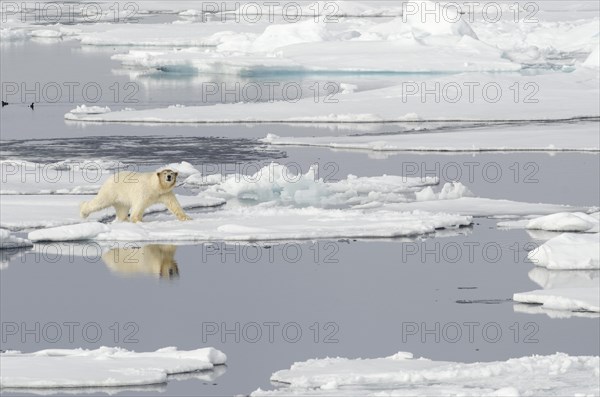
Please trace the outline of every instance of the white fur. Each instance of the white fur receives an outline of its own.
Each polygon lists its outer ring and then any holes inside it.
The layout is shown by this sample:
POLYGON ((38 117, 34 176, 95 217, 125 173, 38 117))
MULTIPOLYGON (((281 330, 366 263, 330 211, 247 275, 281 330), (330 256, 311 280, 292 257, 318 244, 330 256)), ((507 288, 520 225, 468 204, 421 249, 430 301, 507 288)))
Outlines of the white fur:
POLYGON ((175 186, 177 173, 170 170, 164 170, 157 172, 142 173, 134 172, 123 172, 115 174, 105 182, 94 199, 80 204, 80 216, 86 218, 92 213, 113 206, 116 212, 117 219, 121 221, 127 221, 131 209, 131 222, 137 222, 141 221, 145 210, 150 206, 159 203, 163 204, 181 221, 190 219, 184 212, 172 191, 175 186))

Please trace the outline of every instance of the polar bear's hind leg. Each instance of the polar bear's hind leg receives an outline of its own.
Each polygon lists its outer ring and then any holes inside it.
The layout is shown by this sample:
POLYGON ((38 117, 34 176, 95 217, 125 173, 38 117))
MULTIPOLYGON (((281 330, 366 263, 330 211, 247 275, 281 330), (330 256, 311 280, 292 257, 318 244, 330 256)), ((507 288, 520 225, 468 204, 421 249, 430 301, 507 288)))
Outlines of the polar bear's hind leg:
POLYGON ((91 213, 99 211, 109 207, 112 203, 106 202, 101 196, 96 196, 95 198, 89 201, 83 202, 80 205, 80 216, 83 218, 87 218, 91 213))
POLYGON ((128 206, 121 204, 116 204, 112 206, 115 208, 116 216, 116 220, 124 222, 128 221, 129 213, 129 206, 128 206))
POLYGON ((137 222, 141 222, 145 211, 145 209, 149 206, 145 203, 137 203, 132 207, 131 212, 131 218, 130 216, 131 221, 135 223, 137 222))

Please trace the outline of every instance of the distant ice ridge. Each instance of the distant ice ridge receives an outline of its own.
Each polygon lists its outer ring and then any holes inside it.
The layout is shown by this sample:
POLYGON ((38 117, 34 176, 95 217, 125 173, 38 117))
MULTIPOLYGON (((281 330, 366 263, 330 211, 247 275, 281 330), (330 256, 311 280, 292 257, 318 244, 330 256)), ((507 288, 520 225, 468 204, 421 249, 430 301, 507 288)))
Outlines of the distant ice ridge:
POLYGON ((151 385, 167 382, 169 375, 202 371, 209 371, 226 362, 226 355, 213 347, 187 351, 181 351, 174 347, 168 347, 152 352, 139 353, 119 348, 102 347, 95 350, 73 349, 55 349, 43 350, 33 353, 23 353, 12 351, 0 353, 0 386, 4 389, 37 389, 107 387, 151 385))
POLYGON ((273 391, 256 390, 251 395, 255 397, 262 396, 456 396, 512 396, 533 395, 537 396, 556 395, 598 395, 599 358, 591 356, 571 356, 561 353, 545 356, 533 356, 510 359, 506 361, 465 363, 436 361, 423 358, 415 359, 411 353, 401 352, 389 357, 370 359, 327 358, 294 363, 289 370, 276 371, 271 377, 271 381, 286 384, 273 391))

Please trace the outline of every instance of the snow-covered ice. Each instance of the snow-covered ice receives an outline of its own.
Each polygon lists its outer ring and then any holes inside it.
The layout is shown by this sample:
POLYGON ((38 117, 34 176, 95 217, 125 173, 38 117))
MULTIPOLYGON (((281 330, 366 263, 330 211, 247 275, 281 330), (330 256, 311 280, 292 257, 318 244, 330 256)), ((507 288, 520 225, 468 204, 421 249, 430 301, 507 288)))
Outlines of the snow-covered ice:
MULTIPOLYGON (((100 114, 65 114, 65 119, 75 121, 105 122, 170 123, 333 123, 403 122, 407 120, 452 121, 558 120, 586 117, 599 117, 600 102, 599 79, 597 71, 579 69, 571 73, 542 74, 533 76, 466 73, 454 76, 432 77, 387 87, 334 96, 333 100, 326 100, 309 97, 295 101, 288 100, 271 102, 244 102, 206 106, 169 107, 155 109, 116 111, 100 114), (467 86, 475 80, 479 90, 490 84, 500 87, 505 93, 494 100, 485 100, 479 91, 470 96, 467 86), (422 86, 434 90, 438 87, 441 96, 443 87, 445 98, 458 98, 458 100, 444 100, 445 112, 440 112, 440 101, 426 99, 422 86), (539 88, 530 103, 525 103, 521 100, 516 101, 509 87, 529 87, 527 93, 539 88)), ((598 149, 597 136, 591 147, 598 149)), ((589 139, 582 146, 588 147, 589 139)))
POLYGON ((573 310, 598 313, 600 304, 600 272, 597 270, 550 270, 540 267, 536 267, 529 272, 529 278, 543 288, 542 290, 516 294, 513 298, 516 302, 542 304, 540 308, 542 312, 552 316, 562 316, 557 312, 573 311, 573 310))
POLYGON ((541 127, 524 126, 464 129, 439 132, 431 132, 378 135, 373 134, 349 136, 281 137, 274 134, 269 134, 260 141, 275 145, 326 147, 338 149, 381 151, 449 151, 453 152, 502 151, 600 151, 600 137, 598 133, 598 123, 545 125, 541 127))
MULTIPOLYGON (((383 203, 413 201, 416 193, 427 187, 437 185, 440 180, 436 177, 407 177, 392 175, 385 175, 370 177, 360 177, 353 175, 349 175, 344 179, 337 181, 324 181, 317 166, 313 166, 304 174, 295 174, 294 168, 279 164, 272 163, 258 170, 251 175, 234 174, 223 176, 219 179, 212 177, 217 183, 210 185, 203 193, 212 196, 221 197, 227 199, 235 198, 245 200, 250 200, 256 203, 274 202, 280 205, 313 206, 321 208, 344 208, 369 204, 376 202, 383 203)), ((191 183, 202 178, 193 178, 194 174, 184 182, 191 183)), ((212 178, 207 178, 203 184, 209 184, 212 178)))
POLYGON ((565 233, 551 239, 528 253, 528 259, 538 267, 531 271, 529 275, 531 279, 540 285, 543 289, 513 294, 513 300, 517 302, 542 305, 542 310, 554 310, 600 312, 600 283, 598 279, 598 269, 600 269, 600 238, 598 233, 588 233, 584 234, 572 233, 565 233))
POLYGON ((526 292, 513 294, 513 300, 518 302, 534 304, 541 304, 543 309, 578 311, 600 312, 600 288, 558 288, 547 290, 537 290, 526 292))
POLYGON ((162 220, 134 224, 129 222, 106 224, 91 223, 38 230, 29 233, 28 237, 34 241, 67 241, 87 238, 95 240, 124 241, 204 241, 217 240, 240 241, 277 240, 300 240, 304 239, 397 237, 433 233, 436 229, 465 227, 471 223, 471 217, 440 213, 434 214, 418 211, 413 212, 344 210, 328 210, 316 208, 272 208, 260 206, 254 206, 198 215, 192 215, 194 220, 185 222, 162 220), (90 237, 92 227, 98 232, 96 236, 90 237))
POLYGON ((79 106, 78 106, 74 109, 70 110, 70 113, 79 114, 98 114, 110 112, 112 110, 107 106, 91 106, 81 105, 79 106))
POLYGON ((532 219, 526 219, 514 221, 506 221, 497 223, 499 228, 523 228, 531 230, 542 230, 560 232, 574 232, 599 233, 599 219, 600 213, 596 212, 592 214, 588 214, 580 212, 567 213, 566 211, 560 213, 552 214, 545 216, 532 219))
POLYGON ((73 349, 55 349, 43 350, 33 353, 24 353, 9 351, 0 354, 0 388, 25 388, 30 389, 92 387, 109 387, 160 384, 168 381, 168 375, 182 373, 211 370, 217 365, 226 363, 226 355, 220 351, 213 348, 207 348, 185 351, 172 347, 163 348, 153 352, 134 352, 119 348, 102 347, 95 350, 73 349))
POLYGON ((545 267, 549 269, 562 270, 575 270, 596 269, 600 269, 600 235, 597 233, 585 234, 565 233, 551 239, 528 253, 528 259, 537 266, 545 267))
POLYGON ((417 395, 432 396, 475 396, 488 395, 492 396, 553 395, 598 395, 599 385, 599 358, 590 356, 571 356, 561 353, 545 356, 532 356, 510 359, 506 361, 468 363, 434 361, 424 358, 414 359, 411 353, 401 352, 389 357, 370 359, 327 358, 294 363, 290 369, 275 372, 270 378, 282 387, 272 391, 256 390, 251 396, 413 396, 417 395))

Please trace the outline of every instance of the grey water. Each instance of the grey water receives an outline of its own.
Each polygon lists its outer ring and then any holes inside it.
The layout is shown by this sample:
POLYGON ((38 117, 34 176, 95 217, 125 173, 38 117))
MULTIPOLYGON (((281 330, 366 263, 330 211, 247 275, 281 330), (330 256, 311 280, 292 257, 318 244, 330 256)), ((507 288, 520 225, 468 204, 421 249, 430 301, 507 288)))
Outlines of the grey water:
POLYGON ((493 220, 476 219, 472 228, 459 231, 454 235, 412 240, 279 242, 262 245, 247 243, 235 244, 219 242, 175 247, 176 277, 161 277, 149 267, 146 272, 133 273, 125 264, 90 250, 86 257, 78 256, 74 244, 38 245, 32 250, 19 252, 1 272, 1 311, 3 324, 17 324, 18 330, 4 336, 2 349, 33 351, 48 348, 93 348, 116 345, 141 352, 174 345, 186 350, 211 345, 229 355, 225 372, 209 382, 202 379, 172 380, 158 390, 145 390, 143 394, 192 395, 218 396, 247 394, 258 388, 271 389, 269 378, 274 371, 287 368, 294 362, 319 357, 386 357, 402 350, 433 359, 470 362, 501 360, 533 354, 552 354, 558 351, 576 355, 598 355, 600 347, 597 335, 600 330, 597 317, 553 318, 543 313, 531 314, 511 302, 512 293, 541 288, 527 276, 534 266, 526 261, 526 252, 536 240, 523 230, 503 231, 496 228, 493 220), (63 334, 58 338, 54 330, 40 331, 48 323, 58 323, 63 334), (79 323, 70 341, 65 323, 79 323))
MULTIPOLYGON (((270 389, 269 375, 298 361, 319 357, 385 357, 402 350, 433 359, 471 362, 500 360, 534 354, 600 355, 599 318, 581 313, 561 314, 545 312, 534 306, 515 305, 511 294, 541 288, 530 277, 534 266, 525 260, 527 251, 543 241, 523 230, 498 230, 494 219, 475 218, 471 227, 414 239, 296 241, 261 244, 220 242, 175 246, 160 243, 145 249, 170 252, 169 261, 135 269, 91 246, 85 257, 79 244, 40 244, 29 250, 2 252, 0 276, 0 315, 3 328, 1 349, 28 352, 49 348, 95 348, 105 345, 146 352, 170 345, 189 350, 210 345, 228 354, 227 366, 213 372, 174 378, 166 384, 143 388, 72 391, 94 394, 119 392, 128 395, 245 395, 259 388, 270 389), (64 323, 79 324, 71 339, 64 323)), ((335 151, 323 148, 266 147, 257 140, 269 133, 306 136, 380 132, 395 133, 409 127, 399 125, 343 126, 222 125, 218 126, 171 125, 83 124, 65 122, 62 115, 83 102, 79 91, 72 101, 64 95, 55 103, 41 101, 31 110, 28 97, 1 109, 0 148, 2 158, 21 158, 39 162, 96 158, 118 159, 148 166, 187 160, 202 170, 212 163, 235 164, 241 172, 246 164, 276 161, 307 171, 310 164, 317 164, 324 180, 339 180, 350 174, 361 176, 438 174, 442 182, 461 181, 477 196, 521 201, 590 206, 600 206, 599 154, 567 153, 381 154, 353 151, 335 151)), ((31 41, 0 46, 3 82, 34 83, 98 82, 105 95, 97 104, 117 109, 125 107, 148 108, 176 104, 198 104, 202 80, 195 77, 133 79, 137 103, 125 103, 123 96, 135 92, 124 89, 131 76, 109 57, 119 48, 82 48, 74 41, 31 41), (110 87, 116 83, 121 100, 115 101, 110 87)), ((373 84, 384 84, 391 76, 369 76, 373 84)), ((133 247, 117 245, 108 253, 126 251, 133 247)), ((23 393, 3 391, 7 395, 23 393)))

